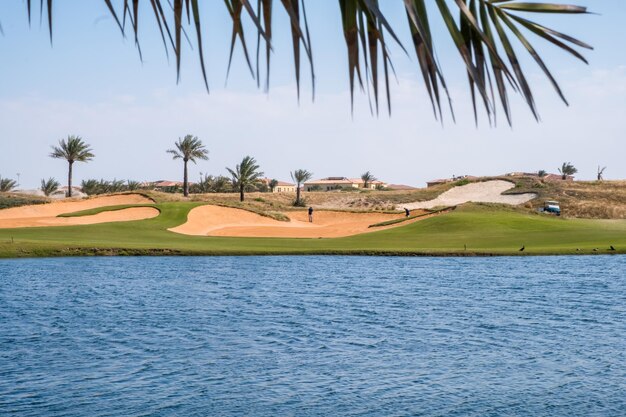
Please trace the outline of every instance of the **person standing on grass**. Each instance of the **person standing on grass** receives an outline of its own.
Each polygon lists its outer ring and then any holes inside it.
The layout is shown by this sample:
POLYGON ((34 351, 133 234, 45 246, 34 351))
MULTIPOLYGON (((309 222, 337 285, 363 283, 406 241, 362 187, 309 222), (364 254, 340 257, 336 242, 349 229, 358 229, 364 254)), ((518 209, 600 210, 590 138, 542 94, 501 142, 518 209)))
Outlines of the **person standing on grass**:
POLYGON ((405 207, 405 216, 408 217, 410 216, 410 211, 409 209, 405 207))
POLYGON ((310 207, 308 209, 309 222, 313 223, 313 209, 314 208, 310 207))

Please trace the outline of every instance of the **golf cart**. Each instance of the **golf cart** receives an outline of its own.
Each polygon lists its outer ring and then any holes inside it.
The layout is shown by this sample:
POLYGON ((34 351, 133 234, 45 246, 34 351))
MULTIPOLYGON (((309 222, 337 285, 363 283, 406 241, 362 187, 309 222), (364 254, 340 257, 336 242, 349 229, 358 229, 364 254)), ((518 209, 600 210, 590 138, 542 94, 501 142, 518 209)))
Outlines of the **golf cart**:
POLYGON ((561 214, 561 209, 558 201, 545 201, 544 204, 542 211, 546 213, 550 213, 555 214, 558 216, 562 215, 561 214))

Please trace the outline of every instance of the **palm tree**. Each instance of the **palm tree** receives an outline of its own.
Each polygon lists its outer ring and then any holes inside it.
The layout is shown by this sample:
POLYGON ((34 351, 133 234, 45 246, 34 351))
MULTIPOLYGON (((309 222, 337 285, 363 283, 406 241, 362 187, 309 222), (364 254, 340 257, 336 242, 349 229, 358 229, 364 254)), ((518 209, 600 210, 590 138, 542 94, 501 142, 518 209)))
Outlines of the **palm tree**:
POLYGON ((313 175, 312 173, 306 170, 302 169, 298 169, 291 173, 292 180, 296 182, 296 199, 293 206, 300 206, 301 204, 300 193, 301 195, 301 184, 303 184, 311 179, 313 175))
POLYGON ((227 192, 231 190, 231 181, 228 177, 221 175, 217 177, 216 177, 212 187, 212 191, 216 193, 218 193, 227 192))
POLYGON ((57 191, 60 185, 60 184, 55 178, 51 177, 48 180, 44 179, 41 180, 41 188, 40 186, 41 191, 46 195, 44 196, 49 196, 57 191))
POLYGON ((547 171, 543 170, 539 170, 537 173, 538 177, 542 178, 548 175, 547 171))
POLYGON ((579 171, 569 162, 565 162, 561 165, 563 166, 557 170, 562 174, 562 180, 566 180, 568 176, 576 174, 579 171))
POLYGON ((51 152, 50 157, 60 159, 65 159, 68 163, 68 186, 67 197, 72 197, 72 180, 73 166, 74 162, 87 162, 91 160, 95 157, 92 150, 88 144, 84 142, 80 136, 69 135, 66 140, 62 138, 59 142, 59 146, 52 146, 53 151, 51 152))
POLYGON ((243 202, 246 195, 244 195, 246 187, 255 185, 264 174, 259 170, 259 166, 254 158, 249 156, 243 158, 241 163, 236 166, 235 170, 228 168, 226 168, 232 177, 233 185, 239 189, 240 197, 240 201, 243 202))
MULTIPOLYGON (((575 48, 592 49, 588 44, 531 19, 540 14, 587 14, 587 7, 551 2, 515 0, 431 0, 395 0, 406 10, 406 32, 411 34, 408 41, 399 39, 400 24, 388 18, 384 9, 392 1, 366 0, 339 0, 337 11, 340 16, 346 48, 348 77, 351 93, 369 82, 375 105, 377 113, 380 94, 386 96, 387 106, 391 110, 389 83, 394 66, 389 52, 391 44, 397 44, 406 54, 413 49, 435 117, 442 118, 442 103, 452 105, 441 65, 437 59, 436 46, 450 41, 435 38, 432 30, 434 17, 439 16, 456 48, 467 72, 475 119, 478 107, 483 107, 490 121, 495 122, 495 111, 499 101, 507 120, 511 124, 510 91, 521 93, 534 116, 538 118, 535 102, 527 74, 521 66, 519 52, 528 53, 544 73, 562 100, 567 103, 560 87, 530 38, 529 34, 546 41, 586 63, 586 58, 575 48), (382 79, 385 92, 380 92, 379 83, 382 79)), ((309 64, 313 89, 315 77, 312 45, 304 0, 274 1, 224 0, 233 24, 229 68, 237 41, 241 44, 248 68, 260 87, 262 64, 260 50, 264 45, 265 89, 269 88, 271 50, 279 43, 271 38, 276 33, 275 22, 285 19, 272 19, 273 6, 283 11, 289 26, 293 49, 295 76, 299 97, 301 58, 302 53, 309 64), (247 29, 257 34, 256 65, 252 62, 244 33, 247 29)), ((202 42, 202 16, 201 7, 211 7, 215 3, 183 0, 151 0, 152 11, 167 54, 171 50, 175 56, 177 77, 180 73, 183 39, 189 31, 195 32, 199 62, 207 91, 208 85, 202 42)), ((110 0, 103 0, 123 35, 127 27, 131 28, 140 55, 138 24, 143 8, 134 0, 132 8, 128 1, 120 2, 117 9, 110 0), (132 24, 125 25, 127 16, 132 24)), ((46 10, 51 41, 53 0, 40 3, 40 14, 46 10)), ((27 16, 31 20, 31 4, 36 2, 26 1, 27 16)), ((325 2, 308 2, 316 6, 325 2)))
POLYGON ((135 191, 141 188, 141 183, 137 181, 131 180, 127 180, 126 182, 126 186, 125 188, 129 191, 135 191))
POLYGON ((361 179, 363 182, 364 183, 363 188, 367 189, 369 184, 378 179, 369 171, 366 171, 365 173, 361 175, 361 179))
POLYGON ((273 179, 269 181, 268 185, 270 189, 271 192, 273 193, 279 182, 275 179, 273 179))
POLYGON ((0 177, 0 192, 9 192, 13 190, 16 186, 16 181, 8 178, 4 178, 0 177))
POLYGON ((184 196, 188 197, 189 193, 188 174, 188 162, 191 161, 195 164, 197 159, 208 160, 208 151, 202 143, 196 136, 187 135, 182 139, 180 139, 175 143, 176 149, 170 149, 165 152, 173 154, 173 159, 182 159, 184 163, 184 173, 183 188, 184 196))
POLYGON ((597 176, 597 180, 600 181, 604 180, 603 179, 603 174, 606 168, 607 168, 606 166, 601 168, 598 166, 597 176))

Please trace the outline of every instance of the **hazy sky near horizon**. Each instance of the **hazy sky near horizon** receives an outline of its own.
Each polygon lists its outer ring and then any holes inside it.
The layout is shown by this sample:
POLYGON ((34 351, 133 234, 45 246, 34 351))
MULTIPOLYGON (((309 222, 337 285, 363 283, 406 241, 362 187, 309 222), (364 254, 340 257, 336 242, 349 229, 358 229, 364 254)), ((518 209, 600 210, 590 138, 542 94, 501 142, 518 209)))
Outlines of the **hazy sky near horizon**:
MULTIPOLYGON (((131 35, 123 39, 102 1, 75 2, 55 1, 53 47, 49 41, 46 24, 39 25, 38 10, 29 30, 24 1, 1 2, 0 19, 4 33, 0 38, 0 80, 0 177, 20 178, 22 188, 37 188, 41 178, 54 177, 65 183, 66 163, 49 158, 50 147, 69 134, 81 135, 94 149, 96 160, 75 167, 75 184, 86 178, 152 180, 181 178, 183 165, 165 152, 176 139, 190 133, 198 136, 210 150, 210 159, 191 167, 192 181, 201 173, 223 174, 247 155, 255 156, 268 177, 288 180, 290 171, 304 167, 319 177, 336 176, 356 177, 368 169, 383 181, 421 186, 429 179, 459 175, 494 175, 512 171, 556 170, 564 161, 571 161, 579 170, 578 179, 594 179, 598 165, 607 166, 606 179, 626 178, 626 25, 626 3, 622 0, 569 0, 588 7, 599 15, 573 16, 538 16, 538 20, 594 45, 595 51, 585 51, 589 66, 539 40, 535 41, 563 88, 571 107, 563 105, 537 66, 525 56, 522 62, 530 77, 542 120, 537 124, 519 96, 512 97, 514 125, 510 128, 501 116, 497 127, 490 127, 482 113, 478 129, 474 124, 468 87, 461 60, 436 17, 437 52, 450 86, 457 120, 454 124, 447 115, 443 126, 433 118, 428 97, 419 78, 416 60, 396 47, 392 51, 399 81, 392 83, 392 115, 370 116, 366 94, 357 93, 354 113, 351 117, 346 54, 336 1, 306 1, 315 61, 317 95, 311 103, 310 82, 305 66, 301 101, 296 99, 289 29, 283 10, 275 9, 276 28, 270 93, 258 90, 248 71, 239 44, 236 50, 230 78, 225 86, 230 33, 229 19, 222 2, 203 3, 204 37, 211 94, 205 92, 195 52, 186 45, 180 83, 176 85, 175 62, 167 59, 147 1, 140 25, 144 62, 140 61, 131 35)), ((399 23, 401 41, 410 44, 400 1, 384 3, 390 21, 399 23)))

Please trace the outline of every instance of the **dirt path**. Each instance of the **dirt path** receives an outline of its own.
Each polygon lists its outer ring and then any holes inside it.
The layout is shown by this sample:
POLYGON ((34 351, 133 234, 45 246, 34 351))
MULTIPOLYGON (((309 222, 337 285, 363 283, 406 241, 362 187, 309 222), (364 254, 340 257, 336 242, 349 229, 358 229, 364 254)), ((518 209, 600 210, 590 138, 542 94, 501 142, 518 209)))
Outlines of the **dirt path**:
MULTIPOLYGON (((239 209, 207 205, 195 208, 189 213, 187 222, 182 225, 168 230, 181 234, 201 236, 261 237, 322 238, 342 237, 381 230, 392 226, 369 228, 370 225, 386 221, 402 218, 405 214, 363 213, 356 213, 332 211, 315 211, 313 224, 308 222, 308 215, 306 211, 290 212, 285 213, 292 221, 282 222, 239 209)), ((404 221, 401 225, 408 224, 404 221)))
POLYGON ((496 180, 492 181, 480 182, 455 187, 443 193, 435 199, 428 201, 408 203, 399 206, 402 208, 407 208, 411 210, 418 209, 428 209, 445 206, 445 207, 454 206, 469 202, 497 203, 515 205, 523 204, 535 198, 536 194, 530 193, 515 195, 502 195, 503 192, 514 188, 514 184, 510 182, 501 180, 496 180))
POLYGON ((55 202, 46 204, 18 207, 0 210, 0 228, 81 225, 101 223, 139 220, 156 217, 160 212, 154 208, 146 207, 131 208, 101 213, 89 216, 73 217, 57 217, 57 215, 109 206, 132 204, 151 204, 152 200, 137 194, 100 197, 84 200, 55 202))

